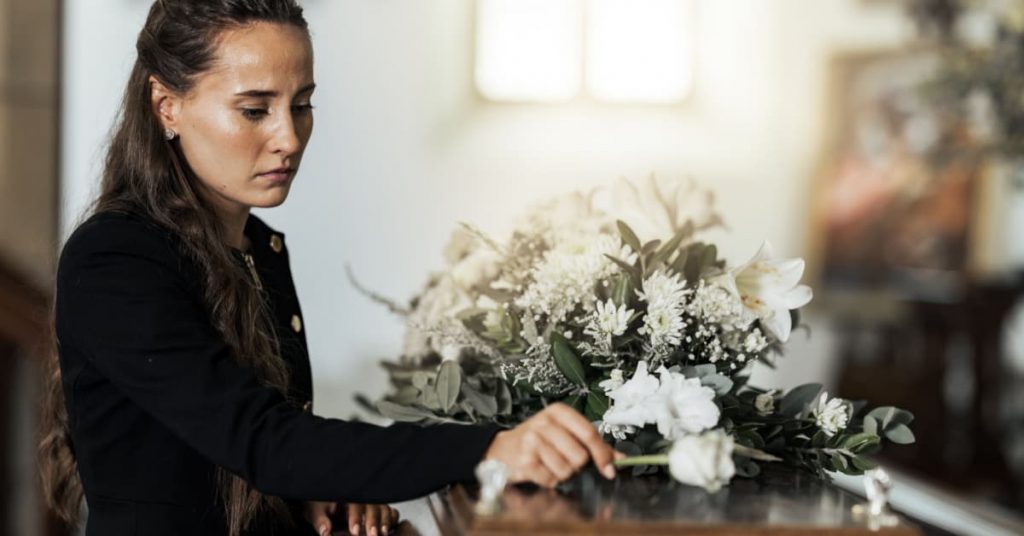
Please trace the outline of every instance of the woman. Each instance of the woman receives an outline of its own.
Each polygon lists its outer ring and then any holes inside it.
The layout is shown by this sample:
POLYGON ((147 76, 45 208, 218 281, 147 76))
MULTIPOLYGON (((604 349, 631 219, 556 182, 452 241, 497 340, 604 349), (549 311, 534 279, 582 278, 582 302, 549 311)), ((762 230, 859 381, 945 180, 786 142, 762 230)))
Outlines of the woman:
POLYGON ((411 499, 455 481, 472 479, 472 469, 484 458, 508 464, 512 480, 551 486, 592 461, 611 479, 615 454, 584 418, 564 405, 551 406, 514 429, 449 425, 425 428, 401 424, 386 428, 319 417, 311 414, 312 386, 306 343, 283 235, 248 213, 251 207, 273 207, 284 202, 312 131, 313 55, 306 23, 294 0, 163 0, 154 4, 137 42, 137 55, 107 155, 101 192, 89 217, 71 234, 60 256, 54 306, 55 351, 40 461, 50 505, 66 520, 75 521, 83 494, 89 509, 86 533, 110 536, 133 534, 327 534, 334 511, 348 513, 349 530, 375 534, 395 526, 395 512, 384 506, 359 506, 411 499))

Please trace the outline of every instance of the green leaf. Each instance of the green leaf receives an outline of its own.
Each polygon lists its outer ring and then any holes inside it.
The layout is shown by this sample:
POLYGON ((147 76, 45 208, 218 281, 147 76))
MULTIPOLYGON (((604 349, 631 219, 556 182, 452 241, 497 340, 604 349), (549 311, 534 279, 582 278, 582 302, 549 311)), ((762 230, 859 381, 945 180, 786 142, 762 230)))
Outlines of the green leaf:
POLYGON ((735 465, 735 471, 738 476, 746 478, 753 478, 758 476, 761 472, 759 464, 749 459, 741 459, 735 465))
POLYGON ((717 374, 717 369, 715 365, 711 364, 699 364, 701 365, 689 366, 684 366, 680 368, 680 373, 684 375, 687 378, 703 378, 706 376, 717 374))
POLYGON ((398 390, 395 395, 389 397, 391 401, 400 404, 412 404, 417 400, 420 394, 420 390, 415 387, 410 385, 406 385, 398 390))
POLYGON ((434 418, 433 414, 426 410, 409 406, 404 406, 384 400, 377 402, 376 406, 379 412, 384 416, 399 422, 417 422, 425 419, 434 418))
POLYGON ((908 425, 913 421, 914 417, 911 412, 891 406, 884 406, 873 409, 867 415, 875 419, 883 430, 899 424, 908 425))
POLYGON ((604 414, 609 410, 609 402, 607 398, 603 393, 596 391, 591 391, 587 397, 586 403, 588 411, 597 416, 595 420, 603 418, 604 414))
POLYGON ((904 424, 897 424, 897 425, 885 431, 885 436, 891 441, 898 444, 910 444, 915 442, 915 436, 909 427, 904 424))
POLYGON ((584 408, 584 403, 583 399, 581 395, 572 395, 567 398, 563 401, 565 404, 570 406, 577 410, 582 412, 584 408))
POLYGON ((630 441, 620 440, 615 443, 615 450, 619 451, 628 456, 638 456, 643 454, 643 450, 636 444, 630 441))
POLYGON ((844 471, 848 467, 848 463, 843 455, 836 453, 832 453, 831 458, 832 466, 833 470, 844 471))
POLYGON ((485 394, 467 384, 462 386, 462 392, 467 402, 481 415, 485 417, 492 417, 498 412, 498 402, 495 396, 485 394))
POLYGON ((856 453, 857 453, 880 442, 880 438, 874 434, 866 432, 863 432, 849 436, 843 441, 843 447, 856 453))
POLYGON ((642 250, 641 242, 634 232, 624 221, 618 220, 616 223, 623 243, 631 248, 635 253, 639 254, 642 250))
POLYGON ((656 239, 657 240, 652 240, 646 243, 642 246, 641 255, 645 257, 652 254, 657 250, 661 243, 661 241, 656 239))
POLYGON ((816 448, 820 448, 824 447, 828 437, 823 430, 818 430, 814 435, 811 440, 812 446, 816 448))
POLYGON ((672 263, 671 267, 672 271, 685 277, 686 268, 689 254, 689 250, 685 249, 679 251, 679 253, 676 258, 672 263))
POLYGON ((454 361, 444 361, 439 368, 438 375, 436 381, 436 388, 441 409, 446 413, 454 406, 460 392, 461 376, 461 369, 458 363, 454 361))
POLYGON ((432 375, 424 371, 415 371, 412 376, 412 385, 416 388, 421 390, 425 388, 428 384, 432 376, 432 375))
POLYGON ((508 385, 505 381, 499 379, 497 385, 497 391, 495 396, 498 407, 497 413, 501 415, 506 415, 510 413, 512 409, 512 398, 510 389, 508 385))
POLYGON ((712 374, 701 377, 701 384, 712 388, 720 396, 728 394, 733 386, 733 381, 727 377, 720 374, 712 374))
POLYGON ((569 344, 565 337, 557 333, 552 333, 551 337, 552 341, 552 349, 556 366, 568 380, 580 386, 586 386, 586 381, 585 372, 582 364, 569 344))
POLYGON ((701 268, 699 273, 702 273, 715 264, 717 257, 717 247, 713 244, 706 247, 702 252, 700 264, 701 268))
POLYGON ((853 466, 859 470, 862 471, 870 470, 875 468, 876 464, 865 458, 860 456, 855 456, 850 460, 853 466))
POLYGON ((863 424, 863 428, 866 433, 869 433, 874 435, 878 435, 878 428, 877 421, 872 417, 868 416, 864 418, 863 424))
POLYGON ((677 249, 683 240, 693 234, 694 226, 692 221, 687 221, 685 225, 677 231, 675 235, 666 243, 659 248, 652 261, 652 264, 656 264, 666 262, 677 249))
POLYGON ((778 413, 787 416, 795 416, 803 411, 805 407, 815 399, 820 393, 822 389, 822 385, 818 383, 809 383, 797 387, 791 390, 785 395, 780 403, 778 413))
POLYGON ((612 295, 612 299, 617 306, 628 305, 631 297, 633 296, 634 287, 630 276, 620 276, 615 279, 614 289, 612 295))

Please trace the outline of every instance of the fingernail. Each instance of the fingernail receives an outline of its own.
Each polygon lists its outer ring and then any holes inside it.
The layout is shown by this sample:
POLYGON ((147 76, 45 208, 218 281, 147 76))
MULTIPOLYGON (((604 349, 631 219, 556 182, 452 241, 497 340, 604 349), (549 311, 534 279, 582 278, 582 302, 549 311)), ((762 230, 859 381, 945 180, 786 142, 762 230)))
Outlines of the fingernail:
POLYGON ((320 526, 319 532, 320 536, 330 536, 328 526, 325 524, 320 526))
POLYGON ((350 534, 353 536, 358 536, 359 532, 359 530, 358 525, 352 525, 350 528, 350 534))
POLYGON ((371 527, 369 530, 369 536, 377 536, 377 528, 375 527, 371 527))
POLYGON ((382 526, 382 533, 384 534, 388 534, 390 533, 389 526, 385 524, 385 525, 382 526))
POLYGON ((602 471, 602 472, 605 477, 610 480, 614 479, 616 475, 616 471, 613 464, 607 464, 602 471))

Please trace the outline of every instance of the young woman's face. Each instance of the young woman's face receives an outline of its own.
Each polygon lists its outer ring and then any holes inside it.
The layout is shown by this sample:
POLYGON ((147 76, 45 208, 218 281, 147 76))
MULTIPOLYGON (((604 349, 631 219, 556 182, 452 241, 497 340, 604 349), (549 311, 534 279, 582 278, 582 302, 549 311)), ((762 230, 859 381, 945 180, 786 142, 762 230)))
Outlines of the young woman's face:
POLYGON ((178 133, 182 150, 188 163, 205 188, 207 196, 218 206, 232 213, 252 207, 272 207, 284 203, 312 131, 313 55, 309 39, 302 30, 294 26, 261 22, 243 28, 228 30, 220 35, 215 64, 199 76, 193 89, 171 106, 174 111, 170 126, 178 133))

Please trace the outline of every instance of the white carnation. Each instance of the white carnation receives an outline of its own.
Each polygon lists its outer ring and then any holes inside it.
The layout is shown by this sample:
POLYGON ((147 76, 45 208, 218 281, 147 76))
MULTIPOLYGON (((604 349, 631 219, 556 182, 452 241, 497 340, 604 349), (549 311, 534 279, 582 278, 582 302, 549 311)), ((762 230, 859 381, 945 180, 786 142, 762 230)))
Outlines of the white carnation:
POLYGON ((616 388, 609 391, 608 396, 612 401, 612 405, 603 417, 604 423, 610 426, 628 426, 640 428, 648 424, 656 424, 660 434, 670 440, 692 433, 697 433, 717 425, 721 411, 714 402, 714 390, 701 385, 699 378, 688 379, 683 375, 662 367, 658 370, 660 378, 650 375, 645 361, 640 361, 632 378, 616 388))
POLYGON ((827 392, 823 391, 818 397, 812 412, 815 418, 815 421, 819 428, 824 431, 827 436, 831 437, 840 431, 846 428, 849 418, 848 406, 844 400, 839 398, 828 399, 827 392))

